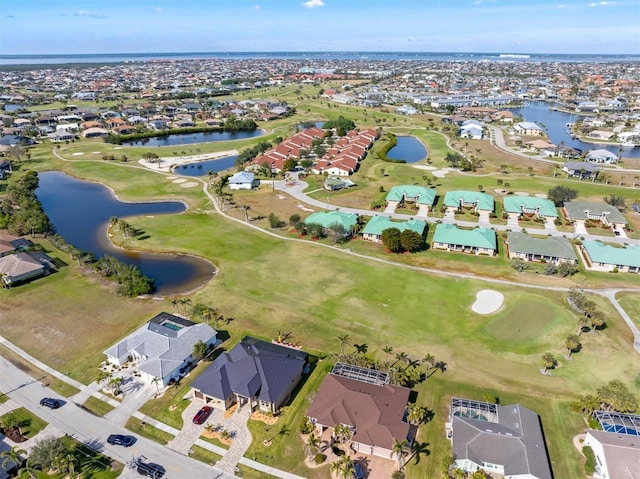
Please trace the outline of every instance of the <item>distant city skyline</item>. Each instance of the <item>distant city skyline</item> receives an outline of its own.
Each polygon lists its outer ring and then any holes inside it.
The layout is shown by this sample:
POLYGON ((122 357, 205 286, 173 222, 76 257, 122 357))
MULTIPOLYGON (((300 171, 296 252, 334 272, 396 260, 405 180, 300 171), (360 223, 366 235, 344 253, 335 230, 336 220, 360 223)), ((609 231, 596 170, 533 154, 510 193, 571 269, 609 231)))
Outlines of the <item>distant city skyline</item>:
POLYGON ((640 0, 614 1, 563 0, 348 0, 60 0, 23 0, 12 2, 3 0, 0 16, 0 55, 115 53, 335 51, 478 52, 526 53, 640 54, 640 0))

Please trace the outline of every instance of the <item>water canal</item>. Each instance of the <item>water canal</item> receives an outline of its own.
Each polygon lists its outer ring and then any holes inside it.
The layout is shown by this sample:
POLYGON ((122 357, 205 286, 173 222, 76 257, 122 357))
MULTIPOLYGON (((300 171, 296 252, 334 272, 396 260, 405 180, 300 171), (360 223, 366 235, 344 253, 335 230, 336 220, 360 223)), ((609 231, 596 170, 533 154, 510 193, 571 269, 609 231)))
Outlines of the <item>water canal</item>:
POLYGON ((219 172, 234 167, 235 161, 238 157, 238 155, 234 155, 215 159, 202 161, 179 165, 173 168, 174 172, 180 175, 198 177, 207 175, 208 171, 219 172))
POLYGON ((39 172, 39 186, 36 192, 45 212, 54 225, 58 234, 83 251, 89 251, 98 257, 108 254, 116 257, 125 263, 133 264, 141 270, 143 274, 155 280, 156 294, 165 295, 184 293, 201 286, 213 277, 216 268, 210 263, 199 258, 178 254, 161 254, 146 252, 137 252, 119 249, 109 241, 106 234, 109 218, 113 216, 120 218, 145 215, 174 214, 185 212, 186 206, 180 202, 126 203, 119 201, 108 188, 100 184, 77 179, 60 172, 39 172))
POLYGON ((527 121, 534 122, 544 129, 551 142, 558 145, 562 142, 567 146, 582 151, 586 151, 594 149, 606 149, 619 156, 630 158, 640 158, 640 148, 636 147, 627 147, 623 146, 621 150, 619 145, 588 143, 572 138, 569 129, 566 125, 574 122, 581 117, 567 113, 550 109, 551 105, 541 101, 536 102, 532 102, 525 107, 513 109, 513 113, 522 117, 527 121))
POLYGON ((194 144, 237 140, 255 138, 264 135, 265 131, 261 129, 257 129, 252 131, 242 131, 234 132, 214 131, 191 133, 170 134, 168 135, 141 139, 136 141, 124 142, 121 144, 124 146, 165 147, 170 146, 180 147, 184 145, 190 145, 194 144))

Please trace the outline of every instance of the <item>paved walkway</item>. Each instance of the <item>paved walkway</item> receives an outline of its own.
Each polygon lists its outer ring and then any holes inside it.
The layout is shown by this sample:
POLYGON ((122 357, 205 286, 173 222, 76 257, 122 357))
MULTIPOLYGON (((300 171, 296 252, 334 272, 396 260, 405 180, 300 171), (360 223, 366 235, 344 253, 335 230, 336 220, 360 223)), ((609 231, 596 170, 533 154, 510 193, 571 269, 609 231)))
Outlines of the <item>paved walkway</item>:
POLYGON ((193 445, 200 437, 205 427, 205 424, 199 425, 193 423, 193 418, 203 404, 199 401, 191 401, 188 407, 182 412, 183 427, 173 439, 167 443, 167 447, 187 456, 190 450, 193 445))
POLYGON ((238 409, 230 417, 225 419, 223 411, 215 409, 208 422, 220 425, 232 435, 233 439, 228 450, 221 459, 214 465, 224 471, 231 473, 235 471, 237 465, 251 444, 252 438, 251 434, 247 426, 247 422, 251 414, 250 408, 246 405, 238 409))

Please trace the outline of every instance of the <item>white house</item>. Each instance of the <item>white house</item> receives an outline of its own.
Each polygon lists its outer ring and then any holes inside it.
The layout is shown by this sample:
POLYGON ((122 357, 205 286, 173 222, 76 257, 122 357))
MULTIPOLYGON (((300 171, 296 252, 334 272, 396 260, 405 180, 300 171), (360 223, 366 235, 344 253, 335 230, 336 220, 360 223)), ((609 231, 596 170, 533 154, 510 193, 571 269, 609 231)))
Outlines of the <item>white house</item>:
POLYGON ((259 180, 255 180, 255 174, 251 172, 242 171, 237 173, 230 177, 228 183, 230 190, 250 190, 259 185, 259 180))
POLYGON ((543 134, 542 128, 536 124, 532 122, 519 122, 514 125, 514 130, 520 134, 527 136, 539 136, 543 134))
POLYGON ((162 312, 125 338, 104 352, 107 356, 107 362, 119 367, 129 361, 133 362, 141 374, 141 379, 147 383, 153 383, 156 377, 159 381, 158 386, 166 386, 172 379, 176 380, 180 378, 188 364, 193 360, 192 356, 194 345, 200 341, 213 347, 216 343, 216 331, 206 324, 198 324, 165 312, 162 312))
POLYGON ((584 160, 588 162, 597 163, 614 164, 618 162, 618 157, 613 153, 605 149, 596 149, 588 152, 584 160))

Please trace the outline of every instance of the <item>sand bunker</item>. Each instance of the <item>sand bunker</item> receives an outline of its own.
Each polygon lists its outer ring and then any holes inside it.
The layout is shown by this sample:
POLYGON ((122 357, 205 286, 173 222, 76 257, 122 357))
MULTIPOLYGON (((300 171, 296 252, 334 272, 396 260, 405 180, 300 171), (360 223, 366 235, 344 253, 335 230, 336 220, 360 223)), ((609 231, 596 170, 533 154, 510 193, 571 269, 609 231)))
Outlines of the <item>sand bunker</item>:
POLYGON ((188 180, 181 178, 176 178, 178 179, 175 179, 171 182, 178 184, 184 183, 188 180))
POLYGON ((437 167, 426 165, 412 165, 414 168, 428 170, 430 171, 437 170, 437 167))
POLYGON ((433 176, 439 178, 444 178, 446 175, 451 170, 445 169, 441 170, 439 170, 433 171, 433 176))
POLYGON ((166 176, 166 179, 169 180, 173 180, 177 178, 176 176, 166 176))
POLYGON ((508 194, 508 190, 504 189, 495 189, 494 192, 498 195, 506 195, 508 194))
POLYGON ((525 196, 525 197, 530 195, 530 193, 526 192, 517 191, 513 193, 518 196, 525 196))
POLYGON ((77 153, 72 153, 72 156, 81 156, 85 154, 82 152, 75 152, 77 153))
POLYGON ((536 195, 535 193, 535 197, 544 199, 548 199, 548 195, 546 194, 541 193, 537 193, 536 195))
POLYGON ((472 310, 478 314, 490 314, 495 312, 500 309, 504 301, 504 295, 494 290, 481 290, 476 295, 476 300, 472 306, 472 310))
POLYGON ((196 182, 187 182, 180 185, 183 188, 190 188, 198 186, 198 183, 196 182))

